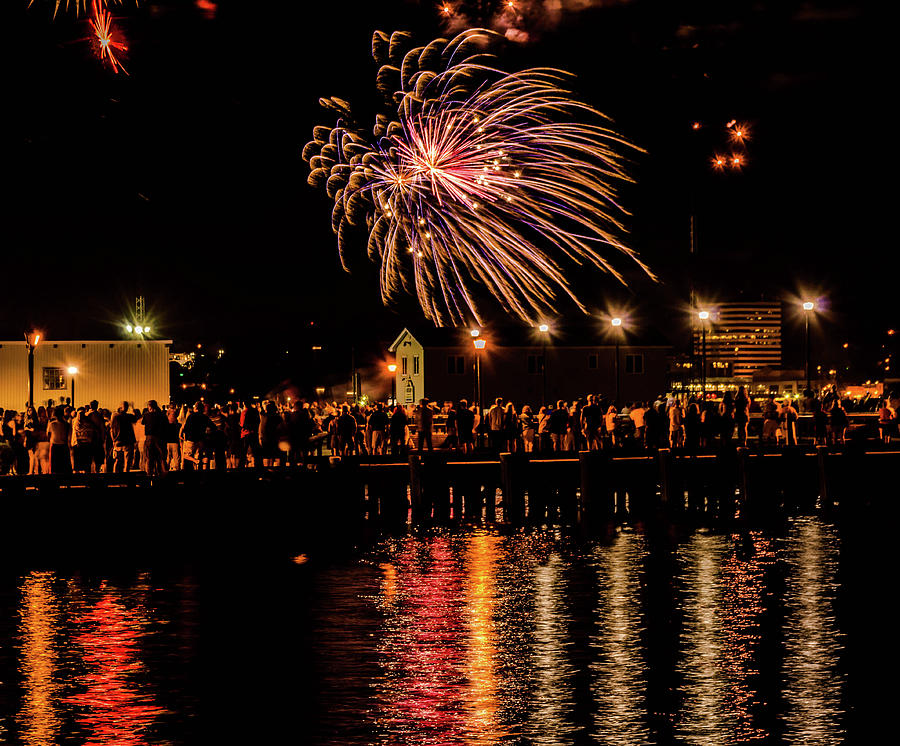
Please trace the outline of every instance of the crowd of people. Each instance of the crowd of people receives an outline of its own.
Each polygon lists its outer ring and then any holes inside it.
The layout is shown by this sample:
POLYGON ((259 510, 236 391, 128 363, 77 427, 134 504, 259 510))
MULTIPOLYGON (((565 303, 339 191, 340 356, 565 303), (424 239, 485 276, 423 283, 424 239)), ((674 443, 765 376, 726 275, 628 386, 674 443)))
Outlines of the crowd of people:
MULTIPOLYGON (((467 453, 483 447, 492 451, 555 452, 630 447, 653 449, 662 447, 697 450, 733 443, 742 446, 755 437, 760 443, 790 445, 798 443, 798 421, 806 414, 808 441, 819 445, 844 443, 849 425, 848 410, 834 386, 816 395, 808 392, 797 402, 769 398, 755 402, 741 386, 735 395, 727 391, 721 400, 705 401, 692 397, 661 396, 653 402, 634 401, 617 408, 611 400, 595 394, 570 402, 562 400, 534 409, 497 398, 483 414, 467 400, 437 406, 424 398, 414 407, 378 403, 367 405, 295 401, 284 405, 273 401, 219 404, 200 401, 189 407, 171 404, 164 408, 152 400, 141 410, 124 401, 114 412, 101 408, 95 400, 84 406, 26 407, 21 412, 0 410, 0 473, 53 474, 140 471, 155 475, 182 469, 224 469, 305 464, 311 455, 389 455, 405 457, 411 449, 434 450, 436 423, 440 422, 443 448, 467 453), (754 412, 762 424, 751 434, 750 422, 754 412)), ((893 393, 878 404, 878 438, 887 444, 896 435, 900 400, 893 393)))

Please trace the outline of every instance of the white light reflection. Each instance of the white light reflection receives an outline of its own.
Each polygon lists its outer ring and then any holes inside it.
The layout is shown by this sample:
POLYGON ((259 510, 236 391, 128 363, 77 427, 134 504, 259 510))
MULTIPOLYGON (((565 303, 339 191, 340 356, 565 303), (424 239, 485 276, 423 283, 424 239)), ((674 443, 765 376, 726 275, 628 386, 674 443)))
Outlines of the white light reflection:
POLYGON ((571 742, 570 735, 574 727, 571 719, 575 704, 572 681, 574 674, 567 643, 569 622, 564 594, 564 563, 557 554, 551 553, 545 564, 535 567, 533 675, 534 687, 528 722, 525 729, 527 743, 556 745, 571 742))
POLYGON ((594 719, 594 742, 626 746, 650 743, 651 739, 646 720, 646 664, 641 637, 644 628, 640 608, 640 571, 645 551, 643 536, 621 533, 610 546, 601 547, 594 555, 599 593, 595 615, 595 633, 592 637, 592 646, 599 656, 592 666, 592 686, 596 708, 594 719))
POLYGON ((818 518, 803 518, 796 521, 786 542, 786 558, 791 569, 786 579, 785 600, 786 614, 784 632, 785 659, 784 663, 785 743, 806 743, 827 746, 844 742, 845 732, 842 722, 841 694, 843 679, 838 668, 843 642, 835 616, 834 603, 838 587, 837 578, 838 537, 835 528, 824 525, 818 518))
POLYGON ((728 549, 727 539, 723 537, 694 535, 679 553, 684 566, 682 595, 684 620, 681 636, 682 656, 677 669, 684 679, 681 688, 683 700, 683 713, 676 729, 677 740, 682 743, 710 746, 730 743, 729 734, 734 723, 726 714, 728 681, 720 663, 723 650, 723 633, 720 612, 722 601, 721 571, 728 549))

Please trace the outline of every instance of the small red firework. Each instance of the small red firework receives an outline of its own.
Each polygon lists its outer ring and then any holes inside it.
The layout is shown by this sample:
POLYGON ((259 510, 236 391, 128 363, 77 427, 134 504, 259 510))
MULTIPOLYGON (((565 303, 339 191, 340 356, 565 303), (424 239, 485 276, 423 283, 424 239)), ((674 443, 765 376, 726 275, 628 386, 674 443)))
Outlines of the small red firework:
POLYGON ((118 55, 127 51, 127 46, 120 38, 119 32, 114 29, 112 16, 107 9, 103 0, 93 0, 91 24, 98 46, 98 55, 101 61, 108 61, 115 73, 121 71, 128 74, 121 62, 118 55))

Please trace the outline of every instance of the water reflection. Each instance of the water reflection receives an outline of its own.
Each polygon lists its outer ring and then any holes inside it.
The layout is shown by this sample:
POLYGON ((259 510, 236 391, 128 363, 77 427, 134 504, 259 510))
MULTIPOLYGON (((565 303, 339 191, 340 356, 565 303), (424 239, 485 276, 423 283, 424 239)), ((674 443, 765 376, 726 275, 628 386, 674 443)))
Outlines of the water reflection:
POLYGON ((534 600, 533 623, 534 654, 531 664, 534 687, 531 697, 526 728, 528 742, 550 744, 570 741, 575 727, 571 717, 575 706, 573 686, 574 670, 570 655, 569 620, 565 596, 566 586, 564 571, 566 566, 555 551, 541 564, 534 567, 534 600))
POLYGON ((0 585, 0 630, 5 631, 7 604, 15 604, 14 629, 9 630, 17 655, 13 670, 4 670, 5 658, 0 655, 0 723, 13 726, 3 733, 0 741, 35 746, 61 746, 64 742, 89 746, 140 746, 151 743, 179 743, 179 737, 189 737, 192 702, 182 689, 185 673, 176 662, 188 660, 193 654, 189 632, 196 609, 182 595, 190 585, 179 581, 154 590, 146 574, 123 586, 104 581, 98 582, 42 570, 27 572, 11 587, 0 585), (178 697, 178 718, 160 703, 156 684, 165 678, 169 685, 163 696, 178 697), (164 620, 158 616, 159 609, 149 602, 154 591, 174 602, 164 620), (178 735, 161 737, 164 726, 177 727, 178 735), (160 625, 172 621, 173 633, 167 635, 160 625), (148 658, 154 655, 152 671, 148 658), (8 698, 18 691, 17 699, 8 698))
POLYGON ((644 628, 641 611, 641 592, 640 571, 646 551, 642 537, 627 532, 617 536, 611 545, 599 547, 593 555, 597 576, 598 593, 595 614, 595 633, 592 638, 592 646, 596 651, 596 659, 593 665, 593 694, 595 701, 594 733, 596 742, 625 745, 650 743, 650 735, 646 720, 646 666, 641 638, 644 628))
POLYGON ((142 604, 126 605, 120 591, 105 582, 100 586, 97 600, 75 594, 70 612, 70 619, 76 631, 72 639, 81 648, 84 671, 72 681, 78 691, 65 699, 66 703, 74 706, 78 713, 76 717, 87 744, 104 744, 120 746, 141 746, 148 743, 147 732, 164 710, 155 704, 151 695, 143 691, 139 681, 146 672, 141 654, 141 639, 146 633, 147 620, 142 604))
POLYGON ((768 704, 760 689, 759 652, 764 611, 765 574, 774 561, 773 543, 757 533, 730 536, 693 535, 681 550, 683 627, 681 637, 683 654, 678 668, 682 676, 682 711, 676 732, 682 742, 709 745, 755 742, 771 735, 766 728, 768 704))
POLYGON ((464 609, 461 563, 448 537, 436 537, 426 543, 411 539, 404 542, 391 567, 396 569, 386 573, 385 586, 389 591, 391 603, 386 605, 383 637, 378 647, 382 678, 379 683, 381 742, 418 744, 460 741, 468 723, 465 708, 467 698, 465 640, 467 631, 464 609))
POLYGON ((812 517, 795 521, 786 542, 785 557, 789 571, 786 579, 784 643, 785 651, 784 667, 786 712, 784 716, 786 741, 790 743, 813 743, 824 746, 842 743, 845 737, 841 699, 843 680, 839 667, 843 641, 836 620, 834 606, 838 585, 836 576, 837 570, 838 538, 835 530, 812 517))
POLYGON ((22 705, 18 716, 19 738, 25 746, 51 746, 56 743, 61 727, 61 720, 57 708, 57 700, 61 687, 56 677, 58 661, 56 636, 59 628, 60 611, 53 591, 54 575, 50 572, 32 572, 27 575, 22 584, 22 598, 20 612, 21 658, 19 667, 24 691, 22 705))
POLYGON ((496 744, 503 734, 498 726, 497 661, 495 618, 496 592, 496 567, 499 537, 478 533, 468 543, 465 556, 467 575, 465 583, 466 613, 468 620, 468 634, 466 676, 468 682, 467 705, 469 712, 466 727, 473 735, 472 744, 496 744))

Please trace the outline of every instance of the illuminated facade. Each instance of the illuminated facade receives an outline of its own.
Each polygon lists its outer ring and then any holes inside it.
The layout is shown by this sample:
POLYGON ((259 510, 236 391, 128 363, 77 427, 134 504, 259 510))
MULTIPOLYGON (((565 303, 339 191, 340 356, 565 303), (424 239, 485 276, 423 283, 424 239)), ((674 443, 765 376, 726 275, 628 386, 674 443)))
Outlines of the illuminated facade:
MULTIPOLYGON (((96 399, 101 407, 114 411, 123 400, 143 408, 148 400, 154 399, 163 405, 168 403, 170 387, 169 364, 169 346, 172 340, 152 340, 140 339, 107 341, 42 341, 34 348, 34 406, 62 404, 71 399, 73 383, 77 406, 96 399)), ((28 356, 25 341, 0 341, 0 408, 23 410, 28 394, 28 356)))
MULTIPOLYGON (((780 368, 782 364, 782 309, 780 301, 719 303, 709 308, 710 316, 705 337, 705 355, 707 363, 707 377, 731 377, 750 380, 754 373, 764 368, 780 368)), ((703 342, 702 329, 698 324, 694 327, 693 344, 694 354, 699 361, 703 354, 703 342)))

